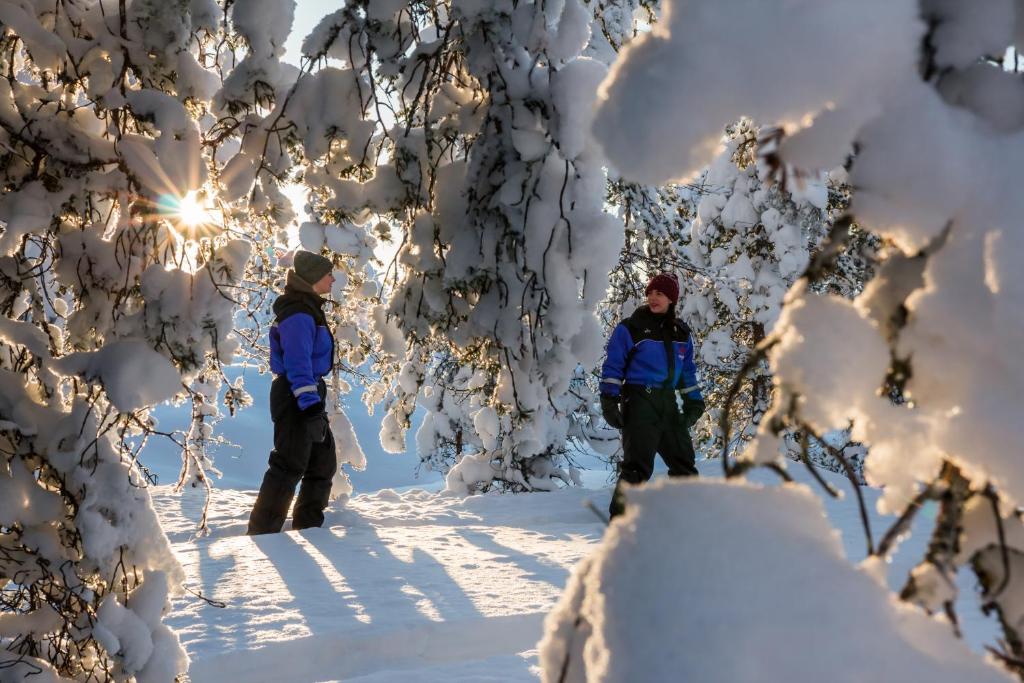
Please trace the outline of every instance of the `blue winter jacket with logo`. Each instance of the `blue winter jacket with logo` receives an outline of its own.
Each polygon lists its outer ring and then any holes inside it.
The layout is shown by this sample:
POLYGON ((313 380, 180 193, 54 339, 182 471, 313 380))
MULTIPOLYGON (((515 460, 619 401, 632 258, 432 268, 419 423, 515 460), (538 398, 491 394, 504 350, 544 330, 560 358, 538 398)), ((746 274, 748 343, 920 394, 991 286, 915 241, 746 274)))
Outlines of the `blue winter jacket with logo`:
POLYGON ((322 311, 323 299, 311 291, 304 291, 300 283, 298 288, 290 277, 285 292, 274 302, 275 322, 270 330, 270 367, 273 374, 286 376, 300 409, 304 410, 321 402, 318 387, 319 381, 332 370, 334 350, 334 340, 322 311))
POLYGON ((624 384, 660 388, 670 388, 680 390, 689 398, 702 400, 694 358, 694 348, 689 328, 680 320, 664 315, 653 314, 647 306, 641 306, 627 319, 619 323, 614 330, 608 343, 606 359, 603 365, 600 386, 600 393, 618 397, 624 384))

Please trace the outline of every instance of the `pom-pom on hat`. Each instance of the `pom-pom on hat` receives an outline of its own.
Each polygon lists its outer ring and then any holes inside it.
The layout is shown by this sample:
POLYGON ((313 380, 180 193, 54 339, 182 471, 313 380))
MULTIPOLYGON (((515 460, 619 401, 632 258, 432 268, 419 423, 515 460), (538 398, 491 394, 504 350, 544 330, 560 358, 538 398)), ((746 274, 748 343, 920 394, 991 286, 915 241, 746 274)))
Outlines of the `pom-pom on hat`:
POLYGON ((670 273, 660 273, 651 278, 645 290, 645 295, 649 294, 651 290, 656 290, 668 297, 673 304, 677 303, 679 298, 679 285, 677 275, 670 273))
POLYGON ((333 269, 333 265, 330 260, 318 254, 302 250, 300 250, 295 253, 293 261, 293 270, 302 280, 311 285, 315 284, 333 269))

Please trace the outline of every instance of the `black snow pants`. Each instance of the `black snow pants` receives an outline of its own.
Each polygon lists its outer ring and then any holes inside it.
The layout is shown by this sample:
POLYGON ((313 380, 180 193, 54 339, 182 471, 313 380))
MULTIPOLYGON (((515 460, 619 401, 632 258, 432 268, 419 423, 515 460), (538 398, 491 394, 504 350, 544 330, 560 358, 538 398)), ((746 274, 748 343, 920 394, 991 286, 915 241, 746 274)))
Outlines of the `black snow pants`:
MULTIPOLYGON (((301 413, 288 381, 283 375, 273 379, 270 395, 270 406, 274 429, 274 447, 269 456, 269 466, 264 476, 257 499, 249 519, 248 534, 252 535, 281 532, 297 485, 302 482, 292 513, 292 528, 299 529, 322 526, 336 467, 335 439, 328 427, 325 440, 319 443, 313 442, 307 428, 308 417, 301 413)), ((326 399, 326 387, 322 379, 318 388, 321 401, 326 399)))
POLYGON ((697 475, 694 450, 691 439, 676 401, 676 393, 673 389, 652 388, 636 385, 623 385, 622 406, 624 425, 622 432, 623 458, 619 471, 619 477, 609 508, 610 516, 615 517, 624 511, 623 483, 638 484, 648 481, 653 474, 655 453, 660 454, 667 466, 669 476, 673 477, 697 475))

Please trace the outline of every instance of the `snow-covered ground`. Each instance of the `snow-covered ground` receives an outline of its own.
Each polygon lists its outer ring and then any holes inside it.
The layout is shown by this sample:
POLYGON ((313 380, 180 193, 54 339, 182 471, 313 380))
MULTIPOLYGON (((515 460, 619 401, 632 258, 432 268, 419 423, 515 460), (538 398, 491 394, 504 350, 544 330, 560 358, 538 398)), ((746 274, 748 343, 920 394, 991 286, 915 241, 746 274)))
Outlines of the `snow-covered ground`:
MULTIPOLYGON (((267 681, 519 681, 539 678, 536 645, 542 634, 543 620, 560 596, 574 566, 600 543, 605 525, 585 506, 588 501, 604 510, 610 494, 605 470, 584 472, 584 486, 551 493, 457 497, 422 488, 384 489, 361 493, 330 508, 324 528, 252 538, 243 534, 263 464, 262 456, 251 459, 251 467, 234 472, 240 488, 217 488, 210 512, 211 535, 197 539, 194 534, 201 498, 197 490, 175 495, 167 485, 154 489, 154 498, 169 537, 187 575, 186 587, 224 606, 216 606, 189 594, 175 600, 169 624, 177 630, 192 660, 190 676, 193 683, 230 680, 267 681)), ((864 555, 863 533, 853 498, 825 503, 832 523, 840 530, 848 556, 856 560, 864 555)), ((892 563, 890 580, 897 588, 927 539, 919 533, 892 563)), ((976 646, 991 635, 991 627, 980 614, 963 605, 960 612, 969 642, 976 646)), ((410 457, 377 460, 381 476, 406 481, 410 457)), ((718 461, 700 462, 703 477, 720 476, 718 461)), ((875 533, 879 535, 883 521, 875 517, 875 533)), ((764 474, 757 479, 772 483, 774 475, 764 474)), ((792 467, 793 473, 803 480, 802 468, 792 467)), ((927 509, 920 523, 931 522, 927 509)), ((840 489, 844 481, 830 477, 840 489)))
MULTIPOLYGON (((586 505, 605 510, 610 496, 609 473, 598 459, 584 459, 583 486, 547 493, 461 497, 439 493, 444 484, 437 473, 418 471, 415 450, 397 455, 385 453, 378 444, 379 417, 369 416, 355 396, 345 404, 368 463, 366 471, 350 473, 356 494, 349 500, 331 505, 324 528, 251 538, 245 535, 246 522, 265 468, 272 433, 270 419, 261 403, 221 422, 219 429, 238 448, 221 448, 215 463, 223 473, 214 490, 209 513, 210 535, 195 538, 203 495, 197 490, 173 493, 177 456, 169 441, 153 441, 147 460, 163 485, 153 488, 154 501, 173 547, 186 572, 186 587, 223 607, 189 594, 174 600, 168 624, 178 632, 192 660, 190 679, 195 683, 229 680, 309 682, 344 680, 369 681, 501 681, 538 680, 537 648, 546 615, 556 604, 575 565, 601 543, 605 525, 586 505)), ((824 500, 830 522, 839 530, 847 556, 856 562, 864 557, 866 545, 855 498, 848 494, 843 500, 824 500)), ((888 567, 890 584, 897 591, 926 544, 935 509, 925 508, 913 534, 888 567)), ((993 625, 975 607, 969 580, 964 579, 958 609, 967 641, 977 650, 994 639, 993 625)), ((163 429, 183 428, 183 410, 163 407, 156 412, 163 429)), ((269 376, 235 367, 246 374, 246 385, 256 398, 268 390, 269 376)), ((702 477, 721 477, 720 461, 699 462, 702 477)), ((892 519, 871 515, 876 540, 892 519)), ((850 491, 845 479, 827 472, 823 474, 838 490, 850 491)), ((774 485, 779 479, 766 471, 753 474, 754 481, 774 485)), ((799 481, 811 481, 802 466, 791 463, 790 472, 799 481)), ((872 512, 879 492, 865 488, 867 503, 872 512)), ((664 476, 660 459, 656 476, 664 476)))
POLYGON ((254 492, 218 489, 213 498, 210 536, 197 540, 192 536, 200 498, 194 491, 181 497, 160 486, 155 499, 176 552, 186 569, 188 587, 226 605, 221 609, 189 595, 176 601, 169 624, 178 631, 192 659, 192 681, 247 680, 251 681, 410 680, 410 669, 420 680, 535 680, 535 650, 544 617, 561 593, 572 568, 600 539, 604 525, 583 504, 589 497, 606 506, 607 492, 573 488, 552 495, 453 497, 417 489, 399 493, 389 489, 355 497, 345 506, 331 508, 324 528, 251 538, 243 535, 254 492))

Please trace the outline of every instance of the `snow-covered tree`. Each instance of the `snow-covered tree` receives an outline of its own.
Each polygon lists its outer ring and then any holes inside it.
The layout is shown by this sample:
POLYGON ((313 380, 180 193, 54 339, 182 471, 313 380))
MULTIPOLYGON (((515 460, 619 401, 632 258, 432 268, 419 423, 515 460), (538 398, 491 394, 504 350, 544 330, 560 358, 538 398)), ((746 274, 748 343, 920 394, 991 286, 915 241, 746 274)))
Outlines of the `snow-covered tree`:
MULTIPOLYGON (((1018 410, 1024 385, 1019 359, 1024 283, 1017 265, 1024 250, 1022 195, 1014 190, 1016 161, 1024 154, 1024 89, 1013 48, 1023 40, 1024 10, 1018 2, 957 3, 928 0, 765 2, 738 0, 713 4, 670 2, 664 26, 629 45, 606 83, 593 127, 612 163, 628 178, 653 184, 698 175, 720 149, 720 127, 743 116, 781 129, 776 155, 779 167, 795 173, 825 172, 848 163, 852 196, 848 218, 835 222, 828 238, 789 291, 774 330, 754 350, 746 369, 767 358, 775 394, 753 442, 738 464, 724 462, 730 475, 765 464, 782 473, 781 436, 794 428, 822 442, 828 430, 850 428, 852 437, 869 448, 864 472, 868 482, 881 488, 880 511, 898 514, 896 525, 882 534, 865 529, 869 555, 887 558, 925 500, 939 500, 940 510, 927 554, 900 595, 930 612, 944 612, 955 630, 956 572, 968 565, 979 579, 983 607, 998 614, 1004 637, 993 651, 1009 669, 1023 673, 1020 559, 1022 554, 1020 506, 1024 485, 1018 460, 1023 434, 1018 410), (837 256, 851 239, 850 219, 881 239, 874 279, 852 300, 828 292, 837 256)), ((608 661, 626 667, 636 651, 615 648, 616 602, 598 594, 638 551, 621 542, 599 566, 601 581, 583 580, 566 604, 545 654, 564 671, 597 674, 608 661)), ((833 612, 814 627, 825 631, 842 623, 833 612)), ((750 507, 750 526, 759 527, 765 521, 757 506, 750 507)), ((795 532, 804 522, 795 514, 780 525, 795 532)))
POLYGON ((280 189, 292 163, 279 143, 283 130, 275 114, 298 73, 279 61, 292 19, 293 3, 259 0, 212 1, 82 0, 71 2, 3 2, 0 7, 0 312, 0 611, 0 665, 4 678, 47 672, 77 680, 171 681, 188 666, 177 637, 161 622, 169 593, 179 591, 182 573, 156 520, 139 457, 148 438, 174 438, 183 449, 182 485, 208 485, 219 401, 232 410, 250 403, 241 382, 228 383, 222 367, 240 352, 259 355, 257 315, 269 296, 274 238, 293 217, 280 189), (187 433, 163 434, 148 414, 149 406, 172 397, 192 402, 192 424, 187 433), (237 311, 249 311, 249 323, 236 332, 237 311))
MULTIPOLYGON (((785 292, 803 271, 829 228, 829 184, 816 178, 804 178, 785 187, 772 180, 773 169, 763 162, 758 143, 758 132, 751 123, 744 121, 729 128, 725 148, 696 181, 696 216, 689 228, 684 254, 696 268, 692 276, 683 279, 681 314, 700 340, 699 359, 706 400, 712 406, 711 419, 700 431, 704 447, 717 453, 722 451, 721 435, 712 428, 746 356, 766 337, 778 318, 785 292)), ((730 419, 740 444, 751 438, 771 399, 771 378, 764 363, 749 372, 750 387, 743 400, 732 401, 730 419)))
POLYGON ((385 301, 370 315, 382 382, 368 391, 368 400, 385 399, 382 444, 395 450, 403 447, 402 435, 421 393, 427 414, 417 441, 426 460, 462 458, 449 474, 449 487, 463 492, 498 485, 516 490, 551 488, 552 477, 569 480, 561 458, 577 401, 568 390, 579 365, 593 367, 601 353, 603 338, 594 310, 607 289, 608 276, 621 244, 622 225, 603 208, 606 180, 601 158, 585 136, 597 87, 607 69, 598 61, 578 56, 588 43, 593 14, 577 0, 556 3, 356 2, 324 18, 302 48, 321 68, 303 79, 325 84, 301 86, 322 94, 330 82, 336 143, 324 148, 324 161, 306 167, 304 180, 337 219, 362 224, 384 217, 398 228, 401 239, 395 260, 386 271, 385 301))

